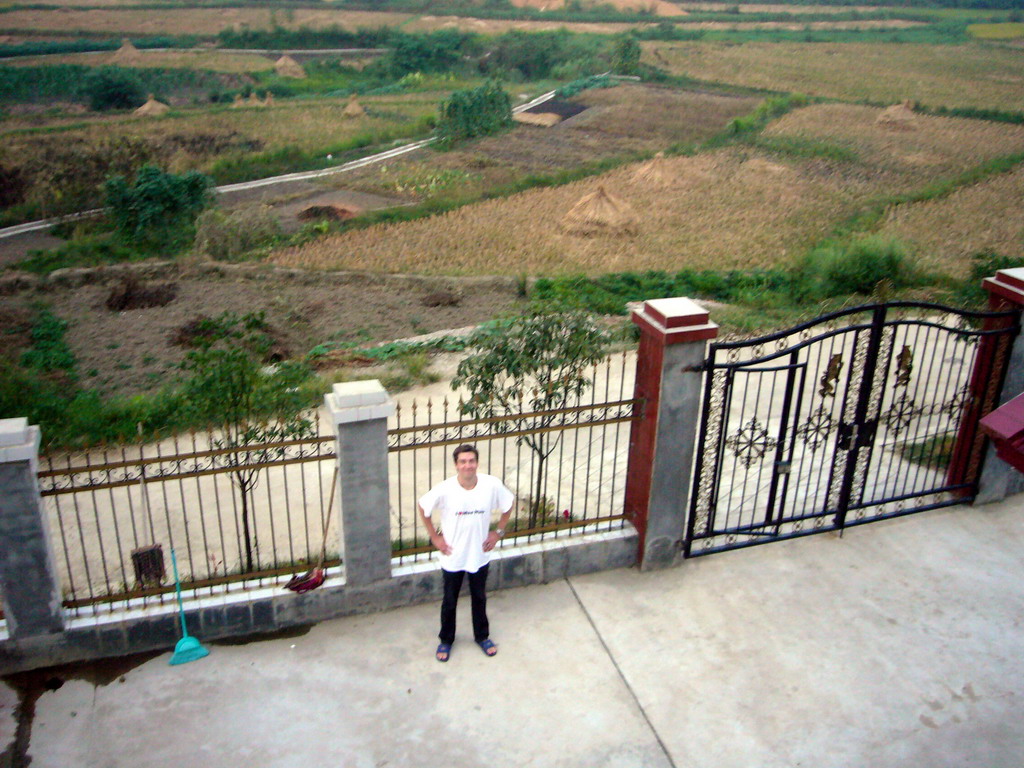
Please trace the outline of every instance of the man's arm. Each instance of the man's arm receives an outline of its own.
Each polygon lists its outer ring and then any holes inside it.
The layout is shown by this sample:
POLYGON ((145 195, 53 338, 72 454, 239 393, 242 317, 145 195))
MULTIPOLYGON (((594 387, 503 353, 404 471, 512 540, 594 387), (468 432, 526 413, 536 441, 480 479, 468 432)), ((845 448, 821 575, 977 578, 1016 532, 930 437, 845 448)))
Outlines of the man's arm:
POLYGON ((497 542, 503 535, 512 513, 514 506, 500 516, 496 530, 490 531, 487 538, 484 543, 483 548, 484 551, 491 551, 495 546, 497 542))
POLYGON ((434 547, 439 550, 442 554, 450 555, 452 550, 446 541, 443 535, 438 532, 432 521, 431 517, 426 514, 421 505, 417 504, 417 508, 425 529, 429 534, 430 540, 434 547))

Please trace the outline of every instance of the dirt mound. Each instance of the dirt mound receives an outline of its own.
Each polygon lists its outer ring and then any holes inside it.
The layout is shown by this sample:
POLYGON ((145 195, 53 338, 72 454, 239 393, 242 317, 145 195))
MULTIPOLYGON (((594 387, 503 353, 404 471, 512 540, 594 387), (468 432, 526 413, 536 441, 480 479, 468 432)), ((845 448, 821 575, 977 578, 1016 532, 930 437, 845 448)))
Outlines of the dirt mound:
POLYGON ((355 217, 361 212, 357 209, 344 207, 339 205, 325 204, 327 205, 312 205, 302 210, 297 214, 297 218, 302 221, 314 221, 318 220, 339 221, 345 221, 355 217))
POLYGON ((914 122, 916 118, 912 104, 909 99, 899 104, 892 105, 881 112, 876 119, 876 123, 880 126, 888 129, 905 131, 914 130, 914 122))
POLYGON ((457 292, 445 290, 440 290, 429 293, 422 297, 421 302, 422 305, 428 307, 454 306, 458 305, 462 297, 457 292))
POLYGON ((607 192, 602 184, 596 191, 581 198, 576 204, 562 219, 562 227, 569 235, 590 236, 605 234, 635 234, 638 220, 636 213, 626 202, 607 192))
POLYGON ((134 277, 128 277, 112 289, 105 302, 106 309, 116 312, 134 309, 141 309, 165 306, 176 298, 178 290, 176 283, 165 283, 153 285, 146 285, 134 277))
POLYGON ((289 56, 284 55, 275 62, 275 71, 279 76, 300 79, 305 78, 306 74, 302 66, 289 56))

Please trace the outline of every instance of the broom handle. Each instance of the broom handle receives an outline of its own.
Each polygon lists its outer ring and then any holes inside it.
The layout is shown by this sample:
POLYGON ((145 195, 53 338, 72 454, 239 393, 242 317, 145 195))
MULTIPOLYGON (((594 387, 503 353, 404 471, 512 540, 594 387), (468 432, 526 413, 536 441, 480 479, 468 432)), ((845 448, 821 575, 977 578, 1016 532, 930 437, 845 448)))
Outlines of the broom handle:
POLYGON ((179 609, 183 638, 188 636, 186 628, 183 604, 181 593, 180 580, 179 578, 175 552, 173 546, 171 549, 172 564, 175 578, 177 598, 179 609))
POLYGON ((338 467, 336 463, 332 478, 330 496, 325 520, 323 528, 322 546, 319 563, 319 567, 323 567, 326 557, 326 539, 329 525, 333 509, 333 501, 338 478, 338 467))
POLYGON ((148 521, 150 533, 149 540, 151 544, 155 544, 155 539, 154 526, 145 481, 145 466, 143 462, 143 427, 141 422, 137 422, 137 427, 140 446, 140 476, 139 480, 142 499, 142 505, 144 518, 143 523, 144 527, 148 521))

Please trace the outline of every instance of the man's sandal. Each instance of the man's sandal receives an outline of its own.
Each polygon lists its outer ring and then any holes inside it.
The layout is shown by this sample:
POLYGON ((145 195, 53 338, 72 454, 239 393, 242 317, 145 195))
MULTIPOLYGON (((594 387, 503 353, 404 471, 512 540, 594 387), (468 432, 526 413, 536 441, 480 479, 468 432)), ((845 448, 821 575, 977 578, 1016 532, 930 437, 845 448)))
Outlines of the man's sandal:
POLYGON ((497 654, 497 645, 490 639, 486 639, 478 642, 478 644, 487 656, 492 657, 497 654))
POLYGON ((451 644, 442 643, 437 646, 435 654, 437 661, 442 662, 446 662, 450 659, 451 644))

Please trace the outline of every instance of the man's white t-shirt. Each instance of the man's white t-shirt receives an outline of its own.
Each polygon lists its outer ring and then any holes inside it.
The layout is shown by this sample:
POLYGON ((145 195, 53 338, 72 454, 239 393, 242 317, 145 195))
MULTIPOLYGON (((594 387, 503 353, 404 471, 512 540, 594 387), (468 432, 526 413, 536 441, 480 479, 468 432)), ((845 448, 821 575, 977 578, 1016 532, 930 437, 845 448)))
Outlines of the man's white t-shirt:
POLYGON ((497 477, 477 472, 475 488, 467 490, 460 485, 457 476, 450 477, 434 487, 420 498, 419 505, 429 518, 436 510, 441 513, 441 528, 445 539, 453 552, 449 555, 440 554, 440 566, 447 571, 463 571, 474 573, 489 562, 491 553, 482 550, 490 528, 491 513, 496 510, 503 514, 512 508, 514 496, 497 477))

